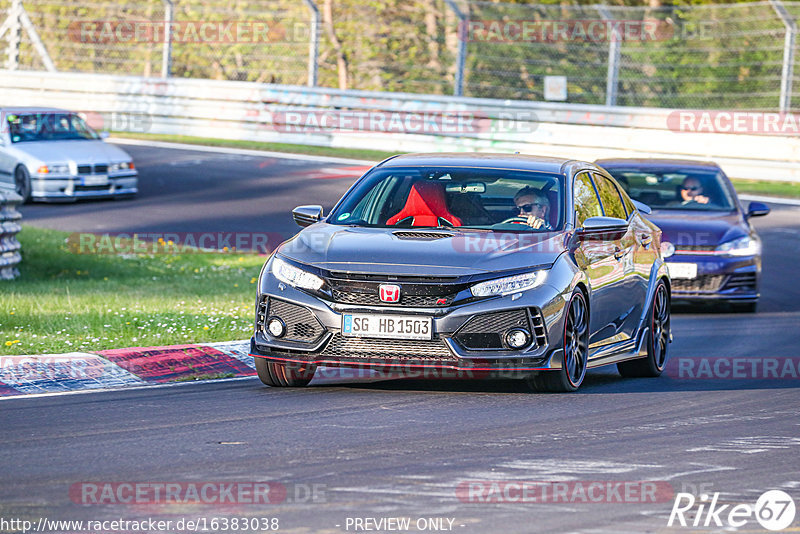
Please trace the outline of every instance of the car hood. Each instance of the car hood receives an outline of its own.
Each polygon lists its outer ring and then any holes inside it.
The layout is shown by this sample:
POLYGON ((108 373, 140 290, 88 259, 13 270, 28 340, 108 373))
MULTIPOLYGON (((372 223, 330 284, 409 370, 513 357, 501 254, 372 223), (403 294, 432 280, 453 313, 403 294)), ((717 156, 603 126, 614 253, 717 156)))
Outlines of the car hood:
POLYGON ((496 271, 513 270, 552 264, 564 249, 564 232, 524 233, 441 230, 430 231, 447 235, 448 237, 433 239, 418 238, 426 230, 347 227, 318 223, 305 229, 278 249, 280 254, 296 261, 329 270, 408 275, 460 276, 496 271), (398 237, 397 233, 418 234, 417 238, 398 237))
POLYGON ((96 163, 105 164, 112 162, 131 161, 130 156, 123 150, 113 145, 108 144, 100 140, 70 140, 68 141, 43 141, 19 143, 12 145, 14 148, 47 164, 58 164, 72 162, 79 164, 92 164, 96 163))
POLYGON ((714 246, 744 236, 748 235, 748 229, 738 212, 699 212, 695 210, 654 210, 646 218, 662 229, 662 241, 669 241, 678 248, 691 246, 695 247, 714 246))

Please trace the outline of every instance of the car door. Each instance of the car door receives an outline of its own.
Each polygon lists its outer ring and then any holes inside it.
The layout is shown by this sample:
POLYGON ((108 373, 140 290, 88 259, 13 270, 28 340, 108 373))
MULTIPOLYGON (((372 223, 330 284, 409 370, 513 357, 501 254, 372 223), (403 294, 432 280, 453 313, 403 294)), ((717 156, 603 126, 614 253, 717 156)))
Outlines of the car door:
MULTIPOLYGON (((587 235, 577 241, 577 245, 574 253, 577 264, 587 276, 591 291, 590 300, 590 346, 597 346, 616 341, 619 329, 615 321, 621 314, 621 306, 618 287, 625 277, 621 262, 617 258, 619 254, 619 239, 611 239, 616 236, 595 233, 587 235)), ((586 218, 605 215, 589 172, 584 171, 575 176, 573 184, 573 192, 575 207, 575 229, 581 228, 586 218)))
POLYGON ((615 250, 615 258, 619 261, 623 277, 616 287, 612 300, 612 305, 618 314, 611 320, 617 329, 616 333, 620 340, 629 338, 635 335, 643 307, 647 289, 646 280, 641 277, 637 268, 637 256, 641 246, 637 240, 637 231, 634 219, 635 211, 629 212, 624 203, 620 189, 613 180, 598 173, 593 173, 593 177, 603 208, 605 216, 618 218, 627 221, 628 225, 627 232, 614 242, 615 250))

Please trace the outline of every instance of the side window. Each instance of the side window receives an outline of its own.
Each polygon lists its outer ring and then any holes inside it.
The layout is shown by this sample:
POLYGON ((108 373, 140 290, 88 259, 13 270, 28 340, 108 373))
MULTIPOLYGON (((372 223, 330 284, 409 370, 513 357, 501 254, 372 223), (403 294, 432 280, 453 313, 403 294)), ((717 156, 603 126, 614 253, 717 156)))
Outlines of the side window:
POLYGON ((614 184, 604 176, 595 173, 593 176, 604 210, 605 216, 619 218, 623 220, 627 220, 627 215, 619 192, 614 184))
POLYGON ((602 216, 603 212, 588 173, 581 173, 575 177, 573 190, 576 216, 576 228, 580 228, 586 219, 595 216, 602 216))

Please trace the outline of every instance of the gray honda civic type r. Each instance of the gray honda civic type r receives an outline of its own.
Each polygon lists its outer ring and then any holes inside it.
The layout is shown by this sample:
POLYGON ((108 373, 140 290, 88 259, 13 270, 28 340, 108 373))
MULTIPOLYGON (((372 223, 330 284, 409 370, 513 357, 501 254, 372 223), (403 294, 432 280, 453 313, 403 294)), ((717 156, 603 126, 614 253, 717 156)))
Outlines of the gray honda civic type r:
POLYGON ((587 162, 521 155, 462 154, 412 154, 390 158, 372 168, 351 187, 326 217, 321 206, 300 206, 293 211, 294 220, 304 229, 276 249, 263 267, 258 283, 255 329, 250 345, 260 380, 270 386, 306 386, 319 366, 378 370, 402 376, 524 379, 533 390, 563 392, 578 390, 589 368, 615 363, 623 376, 654 377, 663 373, 670 341, 670 278, 660 251, 661 231, 642 216, 649 208, 632 200, 606 171, 587 162))

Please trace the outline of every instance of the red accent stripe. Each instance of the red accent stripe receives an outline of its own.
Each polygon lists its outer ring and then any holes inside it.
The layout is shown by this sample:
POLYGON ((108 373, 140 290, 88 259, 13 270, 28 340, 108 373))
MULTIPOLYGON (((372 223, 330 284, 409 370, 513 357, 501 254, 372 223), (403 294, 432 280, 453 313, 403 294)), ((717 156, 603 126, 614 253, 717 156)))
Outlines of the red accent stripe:
POLYGON ((323 365, 329 364, 333 366, 371 366, 378 367, 419 368, 450 369, 456 371, 547 371, 552 369, 541 367, 533 367, 529 368, 523 367, 504 368, 488 367, 462 367, 450 365, 435 365, 415 364, 393 363, 361 362, 347 362, 332 360, 316 360, 310 361, 259 355, 250 353, 250 356, 272 360, 304 364, 323 365))
POLYGON ((162 383, 173 381, 178 378, 194 376, 232 374, 236 376, 251 376, 256 374, 254 370, 242 362, 214 348, 197 345, 180 345, 176 346, 116 349, 97 352, 124 369, 149 382, 162 383))

